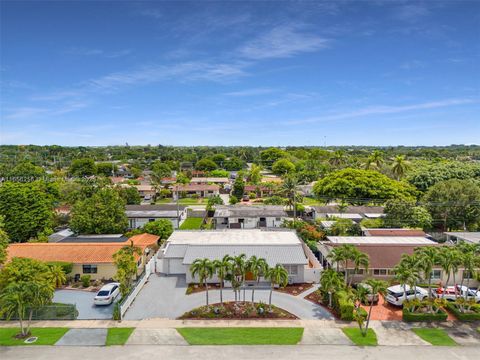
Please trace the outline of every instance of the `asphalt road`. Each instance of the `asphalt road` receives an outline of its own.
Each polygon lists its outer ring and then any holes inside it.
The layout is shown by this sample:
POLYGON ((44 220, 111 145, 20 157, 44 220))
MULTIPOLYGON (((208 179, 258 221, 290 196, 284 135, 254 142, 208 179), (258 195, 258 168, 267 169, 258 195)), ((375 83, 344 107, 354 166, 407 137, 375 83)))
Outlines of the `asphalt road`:
POLYGON ((0 347, 0 360, 25 360, 29 359, 42 360, 63 359, 80 360, 91 359, 100 360, 167 359, 184 360, 213 359, 217 360, 224 359, 232 360, 265 359, 285 360, 298 359, 306 360, 313 359, 333 359, 337 360, 374 359, 403 360, 407 359, 424 360, 468 360, 477 359, 480 352, 480 347, 443 347, 409 346, 393 347, 389 346, 367 347, 321 345, 317 346, 306 345, 288 346, 159 346, 134 345, 130 346, 94 347, 31 346, 27 347, 0 347))

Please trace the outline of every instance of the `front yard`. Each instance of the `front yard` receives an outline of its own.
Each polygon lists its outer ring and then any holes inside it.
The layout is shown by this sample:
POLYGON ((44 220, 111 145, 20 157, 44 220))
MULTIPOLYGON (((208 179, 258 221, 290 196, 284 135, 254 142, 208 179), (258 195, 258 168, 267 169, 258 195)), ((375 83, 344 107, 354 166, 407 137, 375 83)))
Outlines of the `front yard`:
POLYGON ((203 218, 195 218, 191 217, 193 218, 188 218, 181 224, 180 229, 181 230, 197 230, 201 229, 201 226, 203 222, 203 218))
POLYGON ((295 327, 289 328, 270 328, 266 327, 258 328, 232 328, 234 327, 222 328, 178 328, 177 330, 185 339, 191 345, 295 345, 301 340, 304 329, 295 327))
POLYGON ((31 333, 30 337, 35 337, 39 338, 33 343, 29 344, 24 343, 25 339, 19 339, 15 337, 20 332, 20 328, 0 328, 0 346, 39 345, 53 345, 70 329, 66 328, 56 327, 54 328, 31 328, 30 331, 31 333))

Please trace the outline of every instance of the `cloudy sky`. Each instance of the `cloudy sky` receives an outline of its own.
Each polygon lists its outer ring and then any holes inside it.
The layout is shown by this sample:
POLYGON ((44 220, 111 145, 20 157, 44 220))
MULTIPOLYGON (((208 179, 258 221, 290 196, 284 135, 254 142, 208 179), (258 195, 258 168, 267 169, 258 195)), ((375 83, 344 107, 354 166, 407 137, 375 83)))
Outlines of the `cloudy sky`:
POLYGON ((148 1, 9 1, 1 0, 0 111, 0 144, 108 145, 113 144, 244 145, 439 145, 480 142, 480 1, 334 1, 148 1))

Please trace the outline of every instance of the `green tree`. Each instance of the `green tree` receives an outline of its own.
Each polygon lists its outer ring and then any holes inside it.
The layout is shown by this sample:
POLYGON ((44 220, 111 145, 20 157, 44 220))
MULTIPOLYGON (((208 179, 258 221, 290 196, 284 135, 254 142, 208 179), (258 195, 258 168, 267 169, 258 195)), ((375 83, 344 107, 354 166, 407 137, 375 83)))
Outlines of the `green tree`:
MULTIPOLYGON (((429 246, 421 247, 415 249, 415 254, 418 260, 418 268, 421 272, 424 280, 428 280, 428 288, 431 289, 432 273, 434 268, 439 262, 438 258, 439 252, 437 247, 429 246)), ((430 290, 428 296, 431 303, 432 299, 432 295, 430 290)), ((431 312, 431 305, 430 310, 431 312)))
MULTIPOLYGON (((257 287, 258 285, 261 277, 265 277, 268 272, 268 265, 265 259, 263 258, 257 258, 256 256, 252 256, 248 259, 246 267, 248 271, 252 274, 253 278, 257 283, 257 287)), ((255 286, 252 289, 252 303, 254 303, 255 286)))
POLYGON ((72 209, 70 226, 73 231, 84 234, 100 234, 123 233, 129 224, 125 212, 125 202, 114 189, 108 188, 104 188, 99 190, 91 197, 84 200, 80 200, 76 202, 72 209))
POLYGON ((53 265, 49 266, 49 270, 52 281, 56 288, 61 287, 66 281, 66 275, 61 265, 53 265))
POLYGON ((123 297, 127 296, 131 289, 133 279, 137 274, 137 261, 136 257, 141 256, 141 249, 137 247, 131 242, 129 246, 124 246, 113 255, 114 263, 117 269, 117 271, 114 278, 120 283, 120 292, 123 297))
POLYGON ((194 278, 198 275, 199 282, 204 284, 206 292, 206 305, 209 306, 208 283, 208 279, 211 279, 214 273, 214 265, 210 260, 205 258, 206 259, 196 259, 191 266, 190 269, 191 276, 194 278))
POLYGON ((290 160, 286 159, 278 159, 272 166, 272 172, 277 175, 283 176, 295 172, 295 166, 290 160))
POLYGON ((470 228, 475 228, 480 220, 480 187, 471 180, 462 180, 452 179, 437 183, 428 190, 424 197, 425 206, 435 220, 434 223, 442 226, 444 230, 450 230, 461 229, 466 230, 470 228))
POLYGON ((413 264, 415 260, 411 256, 404 254, 400 263, 395 266, 394 271, 395 275, 394 277, 400 284, 404 290, 404 296, 406 300, 407 293, 406 286, 415 287, 411 285, 415 285, 419 278, 419 270, 417 264, 413 264))
POLYGON ((239 171, 243 169, 245 165, 245 162, 239 158, 237 157, 231 157, 224 162, 224 166, 225 170, 230 171, 239 171))
POLYGON ((232 258, 233 263, 232 280, 232 286, 234 289, 235 297, 235 301, 240 300, 240 286, 244 287, 247 268, 246 256, 245 254, 241 254, 232 258), (238 293, 238 298, 237 296, 238 293))
POLYGON ((237 197, 233 195, 231 195, 229 199, 229 203, 230 205, 234 205, 238 203, 239 201, 237 197))
POLYGON ((270 281, 271 284, 270 289, 269 300, 269 304, 270 312, 272 309, 272 296, 273 290, 276 285, 283 287, 287 286, 289 278, 288 279, 288 274, 287 270, 283 267, 283 265, 278 264, 268 270, 266 276, 270 281))
POLYGON ((7 258, 7 249, 9 242, 8 234, 7 234, 3 228, 4 227, 3 216, 0 216, 0 269, 2 265, 3 265, 7 258))
POLYGON ((28 161, 22 161, 12 169, 8 172, 7 176, 14 178, 19 178, 20 181, 25 182, 31 179, 31 180, 40 179, 46 176, 45 170, 41 167, 35 165, 28 161))
POLYGON ((287 204, 291 210, 293 208, 294 216, 293 221, 295 222, 297 219, 297 203, 302 201, 301 195, 297 189, 298 187, 298 180, 295 176, 291 175, 286 177, 282 185, 281 191, 287 200, 287 204))
POLYGON ((242 198, 244 194, 245 183, 242 177, 238 176, 235 180, 234 185, 233 183, 232 195, 236 197, 238 199, 242 199, 242 198))
POLYGON ((123 198, 127 205, 139 205, 141 202, 141 198, 139 192, 137 188, 132 186, 127 187, 117 186, 116 189, 119 193, 119 195, 123 198))
POLYGON ((11 241, 16 242, 23 242, 36 237, 41 233, 50 233, 53 226, 54 213, 53 211, 54 203, 54 197, 50 192, 49 185, 41 181, 36 181, 27 183, 9 182, 7 181, 0 186, 0 215, 4 217, 4 229, 9 236, 11 241))
POLYGON ((210 159, 217 164, 218 167, 223 168, 224 163, 226 159, 226 158, 225 154, 214 154, 210 159))
POLYGON ((150 234, 156 235, 160 237, 160 240, 164 240, 168 239, 173 232, 173 226, 171 221, 167 219, 157 219, 157 220, 146 223, 143 227, 143 231, 150 234))
POLYGON ((333 166, 339 168, 346 164, 348 159, 347 155, 346 155, 345 151, 341 150, 337 150, 339 151, 335 151, 331 156, 329 160, 329 163, 333 166))
POLYGON ((217 169, 217 164, 213 161, 210 159, 205 158, 200 160, 195 164, 195 168, 198 170, 205 171, 212 171, 216 169, 217 169))
POLYGON ((50 274, 49 267, 44 263, 35 259, 14 257, 7 263, 5 265, 0 272, 0 292, 10 284, 15 283, 26 282, 51 283, 53 284, 50 274))
POLYGON ((260 152, 260 158, 262 162, 265 166, 271 166, 273 163, 281 158, 285 157, 287 154, 286 152, 280 149, 271 147, 267 149, 260 152))
POLYGON ((102 162, 103 163, 99 163, 96 165, 97 173, 98 175, 102 175, 107 177, 112 176, 114 176, 118 171, 118 167, 114 163, 102 162))
POLYGON ((74 176, 84 177, 85 176, 91 176, 96 174, 97 172, 97 168, 93 159, 87 158, 79 158, 81 159, 76 159, 72 161, 69 171, 70 174, 74 176))
POLYGON ((384 210, 385 216, 383 220, 385 226, 391 228, 401 228, 405 227, 426 229, 431 228, 433 219, 426 208, 422 206, 417 206, 415 201, 403 200, 397 200, 393 199, 386 202, 384 210))
POLYGON ((258 185, 261 181, 262 176, 261 175, 261 168, 260 166, 256 164, 252 164, 248 176, 248 181, 252 183, 253 184, 258 185))
POLYGON ((218 195, 214 195, 214 196, 209 197, 206 208, 207 211, 209 211, 213 210, 214 206, 217 205, 223 205, 224 203, 222 198, 218 195))
POLYGON ((218 278, 220 283, 220 301, 223 306, 223 293, 224 283, 225 279, 229 277, 231 274, 233 266, 232 261, 232 257, 228 255, 226 255, 220 260, 216 260, 212 263, 214 271, 218 278))
POLYGON ((387 290, 387 282, 375 279, 369 279, 364 282, 371 288, 368 290, 363 286, 357 288, 357 300, 361 303, 369 303, 369 309, 368 314, 365 314, 365 310, 358 304, 355 311, 354 316, 359 326, 362 336, 366 336, 368 332, 372 310, 373 308, 375 295, 384 296, 387 290))
POLYGON ((343 279, 340 274, 336 271, 332 269, 327 269, 322 272, 320 282, 320 290, 328 295, 328 304, 329 308, 332 308, 332 294, 343 288, 345 285, 343 279))
POLYGON ((415 193, 415 189, 407 184, 393 180, 382 174, 376 171, 368 170, 361 170, 348 168, 342 170, 336 171, 329 174, 315 183, 313 191, 318 198, 331 200, 338 199, 342 199, 350 203, 354 204, 358 202, 363 204, 366 199, 378 201, 385 201, 391 199, 401 199, 403 200, 414 199, 415 193))
POLYGON ((410 163, 406 160, 404 155, 398 155, 394 157, 393 163, 391 169, 393 174, 397 180, 401 180, 405 175, 410 166, 410 163))

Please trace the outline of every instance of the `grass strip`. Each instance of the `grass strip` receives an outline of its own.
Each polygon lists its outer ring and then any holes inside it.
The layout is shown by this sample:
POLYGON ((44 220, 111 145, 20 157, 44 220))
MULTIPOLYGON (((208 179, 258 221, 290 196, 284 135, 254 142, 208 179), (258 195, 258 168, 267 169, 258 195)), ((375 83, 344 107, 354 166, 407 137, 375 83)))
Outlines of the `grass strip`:
POLYGON ((363 336, 359 328, 355 327, 347 327, 341 329, 349 339, 355 344, 359 346, 375 346, 378 344, 376 334, 373 329, 368 329, 367 334, 363 336))
POLYGON ((135 328, 129 327, 122 328, 124 327, 120 328, 108 328, 106 343, 107 346, 114 345, 124 345, 131 335, 135 328))
POLYGON ((430 328, 413 328, 412 330, 414 333, 425 341, 433 345, 438 346, 456 346, 457 344, 446 332, 444 329, 430 328))
POLYGON ((30 337, 38 337, 37 341, 33 343, 28 344, 24 343, 24 339, 18 339, 14 337, 20 333, 20 328, 0 328, 0 346, 15 346, 50 345, 54 345, 59 339, 65 335, 69 328, 55 327, 50 328, 31 328, 30 330, 31 334, 30 337))

